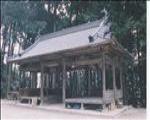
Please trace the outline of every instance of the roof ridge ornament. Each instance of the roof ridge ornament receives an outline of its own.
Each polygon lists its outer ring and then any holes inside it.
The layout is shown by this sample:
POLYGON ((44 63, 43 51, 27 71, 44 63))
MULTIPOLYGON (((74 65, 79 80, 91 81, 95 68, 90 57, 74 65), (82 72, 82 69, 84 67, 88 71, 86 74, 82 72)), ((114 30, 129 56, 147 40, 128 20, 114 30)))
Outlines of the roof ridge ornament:
POLYGON ((95 39, 96 40, 98 38, 103 38, 107 35, 106 34, 110 33, 110 30, 107 31, 102 34, 100 34, 100 32, 102 28, 103 27, 107 24, 108 20, 108 16, 109 18, 108 13, 105 8, 100 12, 103 13, 104 13, 104 17, 102 19, 102 21, 101 21, 97 30, 93 35, 89 35, 89 38, 88 36, 90 44, 92 41, 93 43, 95 39))

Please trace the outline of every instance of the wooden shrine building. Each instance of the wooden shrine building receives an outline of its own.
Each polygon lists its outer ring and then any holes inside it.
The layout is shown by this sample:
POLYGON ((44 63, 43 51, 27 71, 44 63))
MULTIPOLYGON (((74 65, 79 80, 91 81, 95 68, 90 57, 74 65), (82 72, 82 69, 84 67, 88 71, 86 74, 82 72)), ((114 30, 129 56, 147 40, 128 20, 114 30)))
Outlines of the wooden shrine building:
MULTIPOLYGON (((20 70, 27 71, 31 72, 32 78, 32 82, 31 88, 28 88, 30 92, 24 96, 35 96, 37 95, 39 100, 43 103, 49 101, 49 103, 54 103, 55 101, 59 101, 63 103, 68 107, 74 107, 74 104, 80 106, 80 108, 85 108, 91 105, 102 105, 103 107, 109 105, 116 105, 122 102, 123 96, 123 84, 125 72, 123 68, 127 67, 126 66, 126 61, 132 57, 111 35, 108 31, 110 28, 110 24, 104 25, 100 27, 102 28, 98 31, 101 20, 88 23, 69 28, 64 29, 60 31, 49 34, 39 37, 33 45, 32 45, 19 55, 7 59, 9 63, 15 63, 19 65, 20 70), (40 86, 41 87, 37 88, 37 73, 40 73, 40 86), (40 92, 35 95, 31 93, 36 90, 40 92)), ((22 91, 26 88, 21 88, 22 91)))

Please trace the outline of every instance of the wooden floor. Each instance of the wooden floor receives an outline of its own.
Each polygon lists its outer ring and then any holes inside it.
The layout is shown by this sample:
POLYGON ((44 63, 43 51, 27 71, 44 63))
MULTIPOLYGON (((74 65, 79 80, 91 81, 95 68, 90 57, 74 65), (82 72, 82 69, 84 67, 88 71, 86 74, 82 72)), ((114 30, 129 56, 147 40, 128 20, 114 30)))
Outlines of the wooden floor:
POLYGON ((72 103, 78 103, 91 104, 102 104, 103 103, 103 99, 100 97, 88 97, 86 98, 71 98, 65 99, 65 102, 72 103))

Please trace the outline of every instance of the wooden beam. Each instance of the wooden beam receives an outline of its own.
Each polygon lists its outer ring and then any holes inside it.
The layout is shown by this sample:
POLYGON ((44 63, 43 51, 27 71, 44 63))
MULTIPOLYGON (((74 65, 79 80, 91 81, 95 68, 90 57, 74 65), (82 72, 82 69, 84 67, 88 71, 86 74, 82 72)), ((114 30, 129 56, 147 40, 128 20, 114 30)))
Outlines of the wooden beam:
POLYGON ((19 69, 23 71, 33 71, 37 72, 40 71, 41 67, 40 69, 40 64, 35 65, 33 64, 26 64, 24 65, 20 65, 20 68, 19 69))
POLYGON ((71 61, 66 64, 68 66, 72 66, 72 65, 76 66, 87 65, 91 65, 99 63, 102 59, 103 58, 96 58, 94 59, 90 59, 86 60, 88 59, 82 60, 77 60, 73 62, 71 62, 71 61))
POLYGON ((31 68, 22 68, 19 70, 26 71, 37 71, 37 72, 41 70, 39 70, 31 68))
POLYGON ((55 67, 59 65, 57 61, 53 61, 55 62, 45 62, 44 65, 48 67, 55 67))

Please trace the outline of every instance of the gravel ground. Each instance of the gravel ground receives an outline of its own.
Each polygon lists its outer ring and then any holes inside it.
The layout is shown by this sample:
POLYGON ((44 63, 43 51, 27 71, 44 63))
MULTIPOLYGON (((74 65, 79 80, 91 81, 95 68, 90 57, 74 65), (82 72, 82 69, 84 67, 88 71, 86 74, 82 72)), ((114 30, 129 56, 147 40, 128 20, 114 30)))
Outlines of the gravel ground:
POLYGON ((63 112, 54 112, 46 110, 39 109, 35 108, 20 106, 18 106, 10 104, 6 104, 5 102, 1 102, 1 118, 2 120, 9 119, 19 119, 17 120, 26 119, 44 119, 62 119, 91 119, 96 119, 100 120, 105 119, 120 119, 135 120, 139 119, 140 120, 145 120, 146 118, 146 110, 144 109, 136 109, 132 108, 128 110, 113 118, 101 116, 93 116, 86 114, 88 115, 76 114, 71 114, 63 112))

